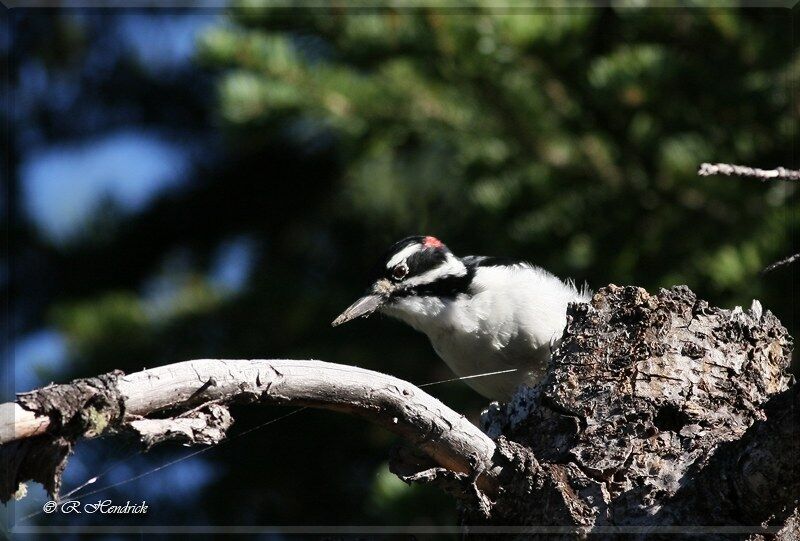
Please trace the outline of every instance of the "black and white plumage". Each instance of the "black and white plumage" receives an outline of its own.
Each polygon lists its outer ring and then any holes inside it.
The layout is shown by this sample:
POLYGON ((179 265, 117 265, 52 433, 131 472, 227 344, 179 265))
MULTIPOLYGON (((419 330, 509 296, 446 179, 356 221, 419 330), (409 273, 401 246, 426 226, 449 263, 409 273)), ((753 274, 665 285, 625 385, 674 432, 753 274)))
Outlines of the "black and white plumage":
POLYGON ((488 399, 507 400, 521 383, 534 384, 541 378, 549 361, 551 347, 560 337, 566 323, 566 309, 569 302, 588 302, 588 290, 578 290, 571 281, 565 282, 543 269, 527 263, 491 257, 475 256, 456 257, 440 240, 430 236, 414 236, 402 240, 392 246, 375 269, 372 283, 365 296, 354 303, 333 322, 334 326, 378 311, 399 319, 427 335, 437 353, 459 377, 515 369, 508 373, 464 380, 488 399))

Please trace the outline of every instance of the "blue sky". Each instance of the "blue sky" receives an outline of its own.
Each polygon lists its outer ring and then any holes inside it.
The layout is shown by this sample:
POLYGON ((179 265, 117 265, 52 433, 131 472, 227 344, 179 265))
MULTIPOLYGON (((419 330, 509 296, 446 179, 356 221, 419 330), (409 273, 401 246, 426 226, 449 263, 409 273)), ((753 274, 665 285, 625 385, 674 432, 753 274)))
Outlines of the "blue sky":
MULTIPOLYGON (((13 101, 21 151, 19 173, 21 210, 47 241, 65 246, 85 233, 103 204, 109 201, 124 214, 132 215, 145 209, 155 200, 169 191, 190 187, 193 180, 193 162, 198 156, 197 147, 192 148, 162 132, 132 123, 122 128, 87 133, 83 138, 46 143, 29 113, 36 100, 42 100, 56 110, 66 112, 73 100, 92 99, 81 94, 81 87, 67 75, 49 72, 39 63, 33 61, 22 66, 13 101)), ((165 11, 161 13, 125 11, 114 19, 115 45, 157 77, 168 78, 172 72, 188 65, 193 59, 197 34, 219 20, 220 10, 165 11)), ((14 391, 21 392, 61 379, 61 368, 69 357, 69 344, 57 329, 45 327, 14 339, 11 351, 14 373, 14 391)), ((217 474, 201 456, 177 464, 119 489, 125 493, 152 501, 162 497, 187 499, 200 494, 200 488, 217 474)), ((235 293, 245 286, 254 260, 254 244, 251 238, 230 238, 220 245, 208 270, 209 282, 223 293, 235 293)), ((66 470, 65 491, 98 474, 106 462, 118 463, 122 456, 101 456, 87 445, 81 445, 66 470)), ((96 487, 127 479, 142 472, 152 461, 134 460, 117 466, 96 487)), ((108 58, 107 52, 90 44, 83 68, 101 70, 108 58)), ((45 497, 40 487, 31 485, 31 497, 20 503, 16 511, 18 518, 45 497)), ((147 302, 151 302, 147 283, 140 285, 140 293, 147 302)), ((73 18, 78 25, 88 15, 76 10, 73 18)), ((158 292, 169 299, 169 289, 158 292)), ((157 282, 162 278, 157 274, 151 281, 157 282)), ((66 114, 63 122, 73 121, 66 114)))
MULTIPOLYGON (((66 112, 68 104, 77 99, 86 99, 76 79, 58 71, 48 71, 40 62, 34 60, 20 64, 20 78, 13 102, 23 147, 20 174, 23 210, 46 237, 55 242, 64 242, 79 234, 104 199, 112 200, 123 212, 138 212, 158 195, 190 180, 191 149, 159 132, 133 125, 107 132, 96 132, 80 140, 43 144, 34 127, 25 122, 26 114, 34 100, 45 100, 50 106, 66 112)), ((146 12, 124 11, 114 21, 115 46, 120 48, 119 54, 134 57, 142 68, 159 77, 168 77, 170 73, 190 64, 194 56, 197 36, 220 19, 220 10, 146 12)), ((101 48, 90 48, 85 59, 87 68, 103 69, 109 55, 101 48)), ((76 10, 70 17, 76 25, 86 24, 87 13, 76 10)))
POLYGON ((77 235, 107 197, 128 213, 140 211, 159 194, 184 182, 189 171, 189 151, 154 132, 132 129, 107 134, 81 142, 51 146, 30 152, 21 165, 21 183, 24 211, 46 237, 55 242, 64 242, 77 235))
MULTIPOLYGON (((43 144, 35 125, 24 122, 35 100, 45 100, 52 104, 64 103, 58 110, 68 111, 67 104, 76 99, 91 99, 80 95, 80 86, 64 74, 48 72, 40 63, 34 61, 21 64, 20 77, 13 102, 21 136, 20 190, 22 211, 46 239, 56 244, 68 244, 81 236, 107 201, 125 214, 131 215, 141 211, 166 192, 192 186, 193 162, 198 156, 198 149, 157 130, 135 125, 91 133, 80 139, 43 144)), ((122 54, 133 56, 143 68, 162 78, 192 62, 198 35, 211 25, 220 24, 220 9, 157 12, 124 11, 113 20, 115 44, 122 54)), ((15 371, 15 391, 25 391, 58 378, 59 368, 68 355, 68 344, 56 329, 44 328, 15 339, 12 352, 15 371)), ((208 272, 210 283, 224 293, 235 293, 245 287, 255 256, 253 239, 240 237, 227 240, 219 246, 208 272)), ((180 284, 158 275, 140 287, 147 301, 165 303, 180 284), (161 299, 153 299, 152 285, 166 285, 157 291, 161 299)), ((89 47, 85 65, 99 70, 105 64, 103 48, 89 47)), ((87 12, 76 10, 68 16, 78 25, 87 24, 87 12)))

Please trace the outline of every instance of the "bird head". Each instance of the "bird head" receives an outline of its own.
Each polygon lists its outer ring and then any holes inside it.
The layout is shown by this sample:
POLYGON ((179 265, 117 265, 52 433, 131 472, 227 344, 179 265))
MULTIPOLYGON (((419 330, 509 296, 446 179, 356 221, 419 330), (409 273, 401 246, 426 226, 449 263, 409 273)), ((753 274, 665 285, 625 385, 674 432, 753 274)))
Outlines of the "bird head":
POLYGON ((367 317, 377 311, 386 311, 407 303, 411 299, 422 297, 453 295, 457 292, 464 289, 469 280, 467 268, 441 241, 432 236, 412 236, 393 244, 379 261, 373 272, 371 282, 364 295, 357 300, 331 323, 334 327, 359 317, 367 317))

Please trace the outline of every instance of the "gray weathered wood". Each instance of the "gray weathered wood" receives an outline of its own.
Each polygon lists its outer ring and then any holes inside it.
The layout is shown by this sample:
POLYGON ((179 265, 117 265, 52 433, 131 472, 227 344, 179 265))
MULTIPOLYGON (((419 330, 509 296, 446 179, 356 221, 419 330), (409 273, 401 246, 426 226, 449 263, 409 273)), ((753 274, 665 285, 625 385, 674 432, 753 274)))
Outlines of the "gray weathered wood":
MULTIPOLYGON (((318 361, 286 360, 230 360, 200 359, 158 367, 127 375, 118 373, 49 387, 20 395, 17 404, 3 406, 11 412, 28 412, 16 418, 20 425, 4 430, 3 443, 33 435, 27 426, 50 427, 37 450, 51 448, 48 458, 58 454, 64 460, 41 462, 54 470, 32 477, 43 482, 53 492, 58 490, 60 472, 76 438, 97 435, 108 429, 133 431, 146 446, 169 439, 177 439, 186 443, 212 444, 221 441, 231 423, 229 415, 219 410, 233 400, 317 407, 354 414, 376 423, 404 437, 415 447, 427 455, 435 466, 457 474, 461 480, 475 481, 483 492, 496 492, 496 469, 491 465, 496 444, 469 421, 414 385, 394 377, 361 368, 318 361)), ((15 492, 24 475, 12 475, 28 468, 6 471, 0 496, 6 500, 15 492)), ((16 454, 16 461, 22 463, 22 448, 5 445, 4 451, 16 454)), ((27 444, 27 452, 34 450, 27 444)))

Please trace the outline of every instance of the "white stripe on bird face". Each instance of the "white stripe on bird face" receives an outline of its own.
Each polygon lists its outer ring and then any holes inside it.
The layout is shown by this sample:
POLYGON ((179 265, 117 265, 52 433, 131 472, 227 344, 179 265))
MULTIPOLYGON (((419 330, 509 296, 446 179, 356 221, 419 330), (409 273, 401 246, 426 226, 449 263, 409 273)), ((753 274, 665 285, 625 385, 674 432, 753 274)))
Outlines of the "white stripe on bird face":
POLYGON ((403 249, 392 257, 388 262, 386 266, 387 269, 392 269, 400 263, 404 262, 412 255, 422 250, 423 246, 418 243, 413 243, 403 249))

